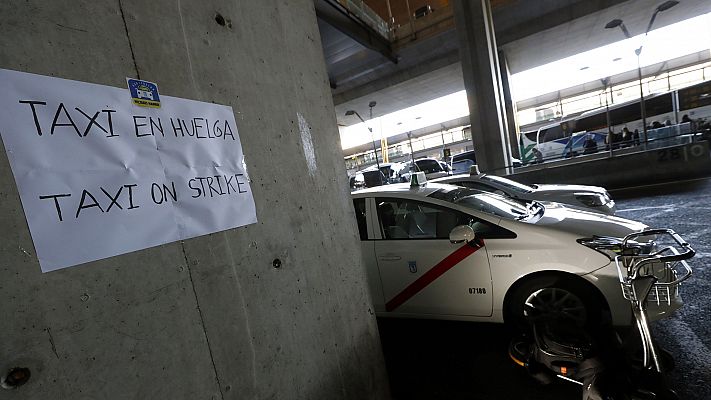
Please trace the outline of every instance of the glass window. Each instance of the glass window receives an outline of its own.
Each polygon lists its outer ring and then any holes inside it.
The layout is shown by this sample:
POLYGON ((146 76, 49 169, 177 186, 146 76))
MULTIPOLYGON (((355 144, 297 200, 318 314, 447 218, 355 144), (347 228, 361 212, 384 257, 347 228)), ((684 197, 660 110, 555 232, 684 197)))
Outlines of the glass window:
POLYGON ((426 174, 430 173, 441 172, 442 168, 440 164, 435 160, 431 160, 417 160, 415 161, 419 170, 426 173, 426 174))
POLYGON ((479 182, 469 181, 460 181, 458 182, 454 182, 450 183, 455 185, 483 191, 488 192, 492 192, 496 189, 488 185, 483 184, 479 182))
POLYGON ((466 214, 410 200, 400 199, 377 199, 378 209, 384 239, 448 239, 450 231, 457 225, 470 225, 472 218, 466 214))
POLYGON ((666 92, 670 90, 668 80, 666 76, 662 77, 664 78, 659 79, 655 79, 648 82, 647 86, 649 93, 661 93, 666 92))
POLYGON ((678 92, 679 98, 680 110, 686 110, 711 105, 711 82, 707 82, 683 89, 678 92))
POLYGON ((453 174, 469 173, 470 171, 470 167, 476 163, 473 160, 465 159, 464 160, 452 162, 452 168, 453 174))
POLYGON ((367 171, 363 171, 363 175, 366 187, 372 187, 381 185, 385 182, 385 178, 381 171, 376 169, 376 170, 367 171))
POLYGON ((358 227, 361 240, 368 240, 367 228, 366 211, 365 198, 359 198, 353 200, 358 227))
POLYGON ((672 90, 687 86, 704 80, 703 69, 697 69, 697 70, 684 73, 677 74, 669 76, 669 83, 672 90))
POLYGON ((560 126, 554 126, 549 128, 543 129, 540 130, 539 139, 540 143, 545 143, 565 138, 565 134, 560 126))
POLYGON ((449 234, 454 227, 461 225, 469 225, 480 238, 498 238, 515 237, 515 234, 495 225, 458 211, 416 201, 401 199, 376 199, 383 237, 387 240, 420 239, 449 239, 449 234))
POLYGON ((528 132, 521 134, 523 135, 527 138, 529 142, 536 142, 537 140, 537 136, 538 132, 536 131, 530 131, 532 132, 528 132))
POLYGON ((435 198, 463 206, 478 211, 498 216, 504 218, 524 221, 529 215, 527 208, 516 201, 506 197, 487 193, 482 193, 481 191, 460 187, 460 188, 449 190, 440 190, 431 194, 429 197, 435 198))
POLYGON ((507 188, 519 193, 529 193, 533 191, 531 187, 508 179, 496 176, 489 175, 485 175, 480 178, 481 180, 486 181, 494 182, 507 188))

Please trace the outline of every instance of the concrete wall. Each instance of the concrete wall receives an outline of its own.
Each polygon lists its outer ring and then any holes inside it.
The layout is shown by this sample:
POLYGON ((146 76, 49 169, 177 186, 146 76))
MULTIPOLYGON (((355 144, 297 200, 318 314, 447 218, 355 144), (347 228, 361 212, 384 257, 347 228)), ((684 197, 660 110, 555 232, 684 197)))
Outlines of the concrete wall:
POLYGON ((137 77, 158 83, 162 94, 233 106, 257 208, 258 224, 140 251, 42 275, 4 149, 0 149, 0 317, 0 372, 18 366, 31 368, 32 377, 26 385, 12 391, 0 390, 1 399, 387 399, 387 382, 376 325, 365 283, 353 214, 312 0, 286 1, 79 0, 0 2, 0 67, 125 88, 125 77, 137 77), (319 170, 309 176, 299 133, 299 113, 310 127, 319 170), (271 265, 277 257, 283 264, 278 270, 271 265))

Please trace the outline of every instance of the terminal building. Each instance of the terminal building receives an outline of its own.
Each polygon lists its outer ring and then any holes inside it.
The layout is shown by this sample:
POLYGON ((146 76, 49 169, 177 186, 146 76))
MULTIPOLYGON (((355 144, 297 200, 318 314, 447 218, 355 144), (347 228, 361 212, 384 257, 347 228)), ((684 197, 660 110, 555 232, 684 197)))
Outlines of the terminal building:
MULTIPOLYGON (((542 137, 538 140, 538 129, 563 124, 571 125, 568 136, 585 131, 606 134, 608 121, 577 129, 572 126, 580 115, 603 114, 612 107, 610 129, 619 133, 626 125, 632 131, 641 127, 640 94, 665 105, 661 108, 649 104, 649 121, 681 123, 684 115, 704 122, 708 119, 707 100, 698 97, 704 95, 704 84, 709 78, 709 51, 700 34, 707 19, 705 5, 698 3, 699 9, 685 2, 686 12, 672 7, 658 11, 650 6, 648 14, 655 17, 645 25, 640 10, 649 5, 626 2, 554 26, 550 21, 542 22, 534 13, 551 11, 542 9, 531 14, 516 14, 518 18, 531 17, 526 29, 541 29, 523 38, 510 38, 511 32, 497 36, 499 69, 505 99, 509 99, 507 118, 512 160, 534 161, 530 150, 534 144, 547 153, 545 159, 564 158, 565 143, 558 143, 553 155, 542 137), (599 26, 599 20, 622 21, 614 27, 599 26), (639 105, 628 107, 625 117, 619 118, 622 103, 639 105), (632 19, 639 29, 627 29, 632 19), (680 93, 683 100, 681 110, 677 98, 680 93), (689 12, 677 18, 669 14, 689 12)), ((351 57, 358 58, 360 69, 372 68, 370 83, 360 72, 352 71, 358 78, 358 87, 354 90, 343 59, 329 64, 329 74, 338 109, 357 108, 366 116, 368 100, 376 101, 381 92, 376 90, 358 99, 350 99, 369 88, 378 89, 380 84, 399 75, 390 72, 409 68, 399 65, 409 62, 404 54, 417 53, 418 75, 408 69, 407 80, 382 90, 383 100, 371 109, 375 116, 369 123, 337 113, 343 137, 344 155, 350 174, 375 164, 374 151, 382 161, 402 161, 414 157, 432 157, 447 161, 446 156, 473 149, 460 60, 451 49, 444 57, 446 39, 455 30, 453 5, 448 2, 423 5, 423 15, 408 17, 408 12, 364 2, 362 8, 346 5, 347 13, 358 20, 359 12, 370 16, 363 20, 379 22, 383 36, 391 39, 402 59, 388 65, 387 58, 365 44, 356 51, 357 45, 350 42, 351 57), (359 136, 358 146, 347 136, 359 136), (390 106, 390 98, 397 98, 398 105, 390 106), (437 50, 428 52, 428 46, 436 46, 437 50), (343 107, 339 100, 349 98, 343 107)), ((346 42, 336 40, 340 32, 323 27, 325 51, 345 55, 346 42)), ((492 2, 492 16, 514 13, 521 5, 492 2)), ((515 164, 507 159, 506 166, 515 164)), ((501 169, 498 173, 512 172, 501 169)))

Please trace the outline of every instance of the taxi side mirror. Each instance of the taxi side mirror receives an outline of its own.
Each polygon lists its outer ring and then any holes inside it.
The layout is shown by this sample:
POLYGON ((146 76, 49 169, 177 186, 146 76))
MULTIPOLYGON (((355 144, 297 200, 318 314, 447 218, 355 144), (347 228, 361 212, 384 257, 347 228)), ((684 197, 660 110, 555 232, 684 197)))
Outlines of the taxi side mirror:
POLYGON ((476 235, 474 231, 470 226, 466 225, 460 225, 453 228, 449 235, 449 239, 451 243, 456 244, 466 242, 468 243, 476 239, 476 235))

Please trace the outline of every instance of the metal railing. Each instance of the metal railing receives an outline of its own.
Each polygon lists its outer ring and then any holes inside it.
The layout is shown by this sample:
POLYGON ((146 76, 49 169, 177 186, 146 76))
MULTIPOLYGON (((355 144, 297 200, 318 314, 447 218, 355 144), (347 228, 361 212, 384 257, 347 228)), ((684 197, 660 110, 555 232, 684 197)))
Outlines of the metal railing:
POLYGON ((390 30, 386 21, 384 20, 363 1, 361 0, 338 0, 339 3, 363 22, 376 31, 384 38, 390 40, 390 30))

